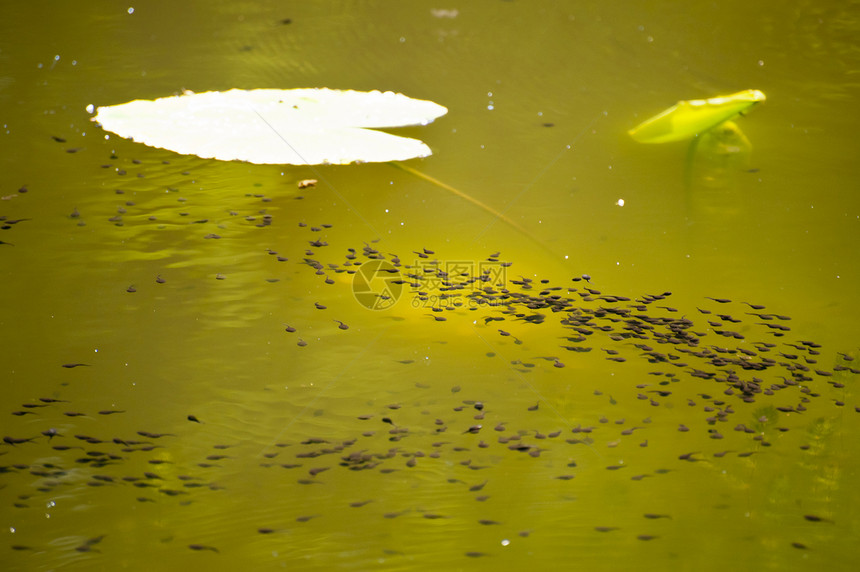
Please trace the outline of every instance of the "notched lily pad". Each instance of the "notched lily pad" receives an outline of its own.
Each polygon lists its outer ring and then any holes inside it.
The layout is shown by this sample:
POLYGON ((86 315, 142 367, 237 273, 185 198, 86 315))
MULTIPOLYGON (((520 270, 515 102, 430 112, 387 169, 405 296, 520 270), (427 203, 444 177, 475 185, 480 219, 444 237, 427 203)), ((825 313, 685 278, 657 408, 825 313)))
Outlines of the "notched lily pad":
POLYGON ((413 99, 398 93, 377 91, 367 92, 321 89, 262 89, 196 93, 186 92, 181 95, 150 100, 136 100, 123 104, 98 108, 93 119, 108 131, 144 144, 181 153, 227 161, 236 160, 259 164, 340 164, 397 161, 429 156, 432 152, 428 146, 419 140, 387 134, 371 128, 425 125, 448 112, 446 108, 430 101, 413 99))

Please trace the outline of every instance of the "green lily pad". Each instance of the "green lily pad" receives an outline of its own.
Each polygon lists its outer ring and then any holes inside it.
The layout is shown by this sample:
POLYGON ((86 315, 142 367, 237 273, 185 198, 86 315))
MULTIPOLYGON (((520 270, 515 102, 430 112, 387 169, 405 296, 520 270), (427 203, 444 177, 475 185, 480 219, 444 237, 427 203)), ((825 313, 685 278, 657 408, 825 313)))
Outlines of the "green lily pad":
POLYGON ((371 128, 425 125, 448 112, 446 108, 430 101, 413 99, 398 93, 377 91, 367 92, 321 89, 278 89, 232 90, 221 92, 190 93, 153 100, 137 100, 114 106, 98 107, 92 119, 108 131, 144 144, 180 153, 227 161, 236 160, 259 164, 340 164, 397 161, 429 156, 433 152, 421 141, 376 131, 371 128))
POLYGON ((705 132, 731 119, 766 99, 764 93, 758 90, 746 90, 737 93, 700 100, 684 100, 642 123, 629 131, 630 136, 639 143, 660 143, 684 140, 705 132))

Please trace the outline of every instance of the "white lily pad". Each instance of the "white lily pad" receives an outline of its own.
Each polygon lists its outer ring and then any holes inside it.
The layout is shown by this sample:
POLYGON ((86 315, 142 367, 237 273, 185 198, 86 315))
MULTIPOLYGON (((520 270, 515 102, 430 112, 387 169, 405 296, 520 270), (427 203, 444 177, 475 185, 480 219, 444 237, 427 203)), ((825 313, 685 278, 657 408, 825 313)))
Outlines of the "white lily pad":
POLYGON ((367 92, 321 89, 269 89, 243 90, 235 89, 223 92, 190 93, 153 100, 136 100, 123 104, 98 108, 93 119, 106 130, 144 144, 181 153, 227 161, 236 160, 259 164, 347 164, 355 162, 388 162, 428 156, 433 153, 428 146, 419 140, 392 135, 367 128, 425 125, 448 112, 446 108, 430 101, 413 99, 393 92, 367 92))

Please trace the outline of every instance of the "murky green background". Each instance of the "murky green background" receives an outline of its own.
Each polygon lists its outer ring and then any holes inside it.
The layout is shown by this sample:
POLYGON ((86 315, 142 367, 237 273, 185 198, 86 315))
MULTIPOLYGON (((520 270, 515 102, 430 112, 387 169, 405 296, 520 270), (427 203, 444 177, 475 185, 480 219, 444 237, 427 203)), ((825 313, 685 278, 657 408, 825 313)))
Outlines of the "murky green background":
POLYGON ((573 568, 588 570, 856 569, 858 528, 857 377, 839 352, 856 356, 858 345, 860 210, 857 188, 860 5, 855 2, 486 2, 183 2, 119 3, 5 2, 0 19, 0 273, 3 405, 0 426, 0 561, 5 570, 177 569, 410 570, 573 568), (696 308, 735 315, 749 351, 755 341, 821 344, 811 380, 804 412, 779 412, 803 402, 796 386, 744 403, 716 382, 689 376, 690 368, 648 363, 632 345, 595 331, 589 354, 561 349, 570 333, 550 311, 541 325, 514 320, 484 323, 496 310, 448 311, 442 323, 408 291, 390 311, 368 311, 354 300, 350 274, 329 268, 330 285, 302 260, 308 255, 326 265, 367 244, 410 265, 425 247, 440 261, 479 262, 500 251, 510 281, 525 277, 583 289, 570 278, 591 274, 591 289, 631 298, 671 291, 658 315, 687 315, 712 345, 727 345, 696 308), (307 168, 223 163, 174 154, 111 137, 90 121, 85 107, 161 97, 183 90, 322 87, 396 91, 445 105, 450 113, 429 126, 398 131, 428 142, 435 155, 408 165, 490 204, 530 231, 533 241, 460 198, 388 164, 307 168), (763 90, 769 99, 739 123, 752 146, 747 156, 687 152, 687 144, 639 145, 625 131, 680 99, 708 97, 752 88, 763 90), (787 336, 777 339, 743 301, 792 318, 787 336), (728 421, 709 424, 707 406, 720 398, 733 409, 728 421), (534 457, 497 441, 518 434, 541 453, 534 457), (380 464, 361 470, 348 466, 365 453, 380 464), (318 187, 299 191, 296 182, 319 178, 318 187), (648 374, 673 371, 677 382, 648 374))

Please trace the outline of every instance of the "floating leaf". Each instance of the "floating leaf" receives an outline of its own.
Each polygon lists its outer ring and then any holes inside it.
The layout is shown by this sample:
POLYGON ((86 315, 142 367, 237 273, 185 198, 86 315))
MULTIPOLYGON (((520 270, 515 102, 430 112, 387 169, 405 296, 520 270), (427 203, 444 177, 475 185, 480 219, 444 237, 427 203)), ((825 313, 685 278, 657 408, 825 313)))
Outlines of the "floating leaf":
POLYGON ((662 143, 682 140, 702 133, 732 118, 766 99, 764 93, 758 90, 746 90, 734 94, 702 100, 690 100, 680 101, 675 105, 630 130, 629 134, 635 140, 642 143, 662 143))
POLYGON ((433 152, 420 140, 396 136, 366 128, 425 125, 448 112, 446 108, 429 101, 413 99, 393 92, 366 92, 323 89, 280 89, 232 90, 221 92, 190 93, 153 100, 136 100, 123 104, 98 108, 93 119, 106 130, 148 145, 181 153, 227 161, 236 160, 259 164, 347 164, 355 162, 387 162, 429 156, 433 152))

